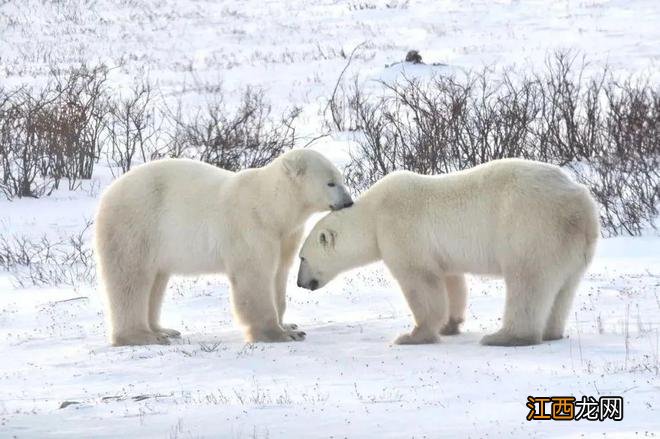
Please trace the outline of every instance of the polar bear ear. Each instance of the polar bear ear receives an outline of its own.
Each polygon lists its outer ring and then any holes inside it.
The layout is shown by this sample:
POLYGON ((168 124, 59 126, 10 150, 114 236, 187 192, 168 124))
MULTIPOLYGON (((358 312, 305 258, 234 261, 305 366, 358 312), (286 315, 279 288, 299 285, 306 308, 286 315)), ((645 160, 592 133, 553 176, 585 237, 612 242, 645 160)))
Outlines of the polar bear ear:
POLYGON ((283 160, 283 165, 286 172, 290 177, 296 177, 304 175, 306 168, 306 163, 303 157, 297 156, 296 155, 289 157, 285 157, 283 160))
POLYGON ((319 243, 325 248, 330 247, 334 248, 335 244, 336 234, 334 231, 331 231, 326 229, 321 231, 318 236, 319 243))

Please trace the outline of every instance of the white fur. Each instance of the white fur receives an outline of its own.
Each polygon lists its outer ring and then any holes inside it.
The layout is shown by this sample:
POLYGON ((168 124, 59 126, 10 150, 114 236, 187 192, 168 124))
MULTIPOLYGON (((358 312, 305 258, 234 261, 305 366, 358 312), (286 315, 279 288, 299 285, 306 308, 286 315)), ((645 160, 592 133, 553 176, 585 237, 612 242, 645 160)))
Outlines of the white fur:
POLYGON ((423 176, 408 172, 395 172, 385 177, 362 195, 352 208, 328 214, 315 226, 302 247, 298 285, 313 289, 321 287, 342 271, 382 259, 399 283, 414 316, 415 326, 411 333, 400 336, 395 343, 427 343, 436 341, 438 332, 454 334, 463 320, 466 303, 464 272, 503 276, 508 290, 502 328, 494 334, 484 337, 482 343, 490 345, 527 345, 562 337, 575 290, 593 255, 599 232, 597 208, 586 188, 572 181, 557 166, 516 159, 505 159, 490 162, 465 171, 439 176, 423 176))
POLYGON ((286 302, 285 294, 287 274, 301 238, 304 222, 313 212, 341 208, 351 202, 338 170, 320 154, 309 150, 294 150, 282 155, 266 167, 233 173, 200 162, 183 159, 165 159, 139 166, 112 183, 102 196, 96 220, 96 251, 106 298, 111 344, 116 345, 167 343, 167 337, 179 335, 178 331, 162 328, 159 323, 161 305, 169 277, 178 274, 227 273, 231 283, 232 306, 235 316, 244 327, 246 341, 282 341, 304 338, 304 332, 294 331, 296 325, 282 325, 286 302))

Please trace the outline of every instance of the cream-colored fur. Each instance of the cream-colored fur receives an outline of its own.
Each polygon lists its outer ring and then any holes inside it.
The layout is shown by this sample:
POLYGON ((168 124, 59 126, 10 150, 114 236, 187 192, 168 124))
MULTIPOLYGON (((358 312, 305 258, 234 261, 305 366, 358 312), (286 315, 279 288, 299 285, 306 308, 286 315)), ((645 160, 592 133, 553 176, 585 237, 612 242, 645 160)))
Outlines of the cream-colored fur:
POLYGON ((562 338, 575 290, 593 255, 599 232, 597 208, 586 188, 572 181, 557 166, 517 159, 504 159, 490 162, 465 171, 439 176, 423 176, 408 172, 395 172, 385 177, 362 195, 352 208, 329 214, 317 223, 302 247, 298 285, 312 289, 319 288, 343 271, 382 259, 399 283, 413 314, 415 326, 411 333, 402 335, 394 341, 399 344, 436 342, 438 333, 455 334, 464 318, 466 299, 465 273, 499 275, 505 278, 507 293, 502 329, 483 338, 482 343, 489 345, 525 345, 562 338))
POLYGON ((160 327, 159 318, 163 296, 170 276, 210 273, 226 273, 230 279, 232 304, 235 317, 244 326, 246 341, 275 341, 302 340, 305 334, 292 325, 283 325, 282 319, 286 306, 286 284, 287 274, 302 236, 304 223, 313 212, 346 207, 352 203, 339 171, 319 153, 308 150, 296 150, 285 153, 266 167, 233 173, 200 162, 184 159, 165 159, 139 166, 112 183, 102 196, 96 220, 96 253, 107 301, 106 311, 109 323, 110 340, 113 345, 166 344, 170 336, 178 336, 180 332, 160 327))

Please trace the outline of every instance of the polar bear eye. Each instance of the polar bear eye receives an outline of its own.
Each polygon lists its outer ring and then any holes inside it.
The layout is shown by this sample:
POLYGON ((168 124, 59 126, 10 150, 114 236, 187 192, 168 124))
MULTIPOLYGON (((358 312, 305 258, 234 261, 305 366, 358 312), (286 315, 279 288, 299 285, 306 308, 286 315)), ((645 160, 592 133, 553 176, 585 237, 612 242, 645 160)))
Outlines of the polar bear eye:
POLYGON ((334 187, 337 185, 333 182, 331 182, 326 185, 330 187, 334 187))

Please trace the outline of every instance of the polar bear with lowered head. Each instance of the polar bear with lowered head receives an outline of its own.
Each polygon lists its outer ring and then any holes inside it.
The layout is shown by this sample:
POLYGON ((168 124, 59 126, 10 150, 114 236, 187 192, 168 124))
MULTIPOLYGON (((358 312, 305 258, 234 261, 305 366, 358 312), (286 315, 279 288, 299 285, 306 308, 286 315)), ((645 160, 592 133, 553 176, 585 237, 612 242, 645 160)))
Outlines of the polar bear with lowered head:
POLYGON ((482 344, 508 346, 537 344, 542 341, 562 338, 575 291, 593 255, 599 234, 598 208, 586 188, 572 181, 557 166, 517 159, 502 159, 462 171, 440 176, 423 176, 409 172, 395 172, 383 178, 361 196, 351 208, 329 214, 317 223, 302 246, 298 285, 313 290, 321 287, 342 271, 382 259, 400 285, 414 318, 414 330, 395 339, 396 344, 432 343, 438 341, 438 333, 455 334, 464 318, 467 294, 464 273, 504 276, 507 291, 502 329, 482 339, 482 344))
POLYGON ((231 284, 231 298, 234 315, 244 327, 246 340, 272 342, 304 339, 305 334, 293 325, 286 325, 281 321, 285 311, 287 274, 301 240, 305 221, 315 212, 351 206, 352 200, 344 185, 341 173, 322 154, 309 150, 293 150, 282 155, 267 166, 233 173, 201 162, 184 159, 163 159, 139 166, 112 183, 102 196, 96 220, 96 253, 105 292, 111 344, 119 345, 168 344, 168 337, 180 335, 178 331, 161 327, 159 319, 163 295, 171 275, 192 275, 208 273, 227 273, 231 284))

